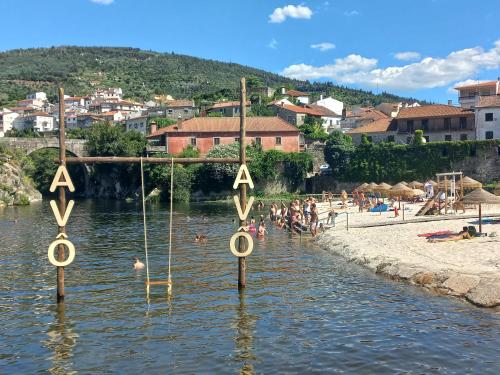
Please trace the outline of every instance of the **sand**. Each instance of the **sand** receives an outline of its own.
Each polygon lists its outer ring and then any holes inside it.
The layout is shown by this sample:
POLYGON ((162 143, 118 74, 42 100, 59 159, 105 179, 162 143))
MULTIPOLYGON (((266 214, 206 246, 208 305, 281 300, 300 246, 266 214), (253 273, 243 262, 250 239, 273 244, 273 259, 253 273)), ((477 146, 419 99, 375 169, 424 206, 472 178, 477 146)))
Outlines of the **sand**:
MULTIPOLYGON (((478 228, 477 217, 464 219, 462 214, 445 216, 454 220, 408 223, 403 223, 401 210, 399 218, 394 218, 394 212, 380 213, 358 213, 358 207, 350 207, 346 210, 338 210, 338 212, 349 212, 349 231, 346 230, 346 214, 339 215, 334 228, 328 229, 317 238, 317 243, 351 261, 364 265, 375 272, 396 279, 404 280, 439 293, 459 297, 481 307, 500 307, 500 224, 483 224, 483 233, 497 232, 499 237, 482 237, 454 242, 430 243, 424 238, 418 237, 417 234, 445 230, 460 231, 463 226, 474 225, 478 228), (355 226, 378 224, 395 224, 371 227, 357 228, 355 226)), ((433 216, 414 217, 423 204, 405 204, 405 219, 410 221, 415 220, 426 220, 437 218, 433 216)), ((483 207, 483 217, 500 212, 500 207, 483 207)), ((475 209, 467 209, 466 215, 478 215, 475 209)), ((320 212, 325 212, 328 208, 328 204, 320 204, 320 212)))

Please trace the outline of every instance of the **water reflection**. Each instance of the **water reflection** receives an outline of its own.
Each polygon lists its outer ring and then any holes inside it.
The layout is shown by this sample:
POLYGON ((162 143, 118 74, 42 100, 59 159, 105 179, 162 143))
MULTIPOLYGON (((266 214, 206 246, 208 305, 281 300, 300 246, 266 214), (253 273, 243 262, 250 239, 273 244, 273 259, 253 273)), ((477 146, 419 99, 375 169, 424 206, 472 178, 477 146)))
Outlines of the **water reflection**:
POLYGON ((73 350, 77 342, 78 334, 73 329, 74 326, 70 320, 66 321, 65 314, 65 303, 57 303, 55 309, 55 318, 54 322, 50 324, 47 333, 48 339, 43 342, 45 346, 49 348, 54 353, 48 358, 52 363, 51 367, 48 369, 51 374, 58 375, 73 374, 77 373, 73 366, 73 350))
POLYGON ((256 325, 258 318, 257 316, 248 313, 246 303, 245 304, 246 295, 244 290, 239 290, 239 304, 237 308, 237 319, 234 325, 236 329, 237 335, 235 339, 236 345, 236 359, 243 364, 239 374, 246 375, 253 375, 254 371, 252 362, 256 362, 257 358, 253 351, 254 334, 256 325))

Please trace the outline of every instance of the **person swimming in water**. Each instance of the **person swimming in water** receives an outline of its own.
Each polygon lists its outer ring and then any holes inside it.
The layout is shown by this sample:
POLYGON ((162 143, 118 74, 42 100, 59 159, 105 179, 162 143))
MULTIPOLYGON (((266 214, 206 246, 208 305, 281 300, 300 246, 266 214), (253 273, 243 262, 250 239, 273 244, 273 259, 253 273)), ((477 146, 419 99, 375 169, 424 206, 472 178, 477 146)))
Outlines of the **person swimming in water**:
POLYGON ((256 231, 256 222, 253 216, 252 216, 250 221, 250 225, 248 227, 248 231, 252 233, 255 233, 256 231))
POLYGON ((258 228, 257 236, 262 239, 264 238, 265 234, 268 231, 265 229, 265 225, 264 222, 261 222, 259 225, 259 230, 258 228))
POLYGON ((195 242, 198 243, 206 243, 207 241, 207 237, 208 236, 204 235, 197 234, 195 238, 195 242))
POLYGON ((135 261, 134 264, 134 270, 140 270, 144 268, 146 266, 141 262, 140 261, 138 257, 135 257, 134 260, 135 261))

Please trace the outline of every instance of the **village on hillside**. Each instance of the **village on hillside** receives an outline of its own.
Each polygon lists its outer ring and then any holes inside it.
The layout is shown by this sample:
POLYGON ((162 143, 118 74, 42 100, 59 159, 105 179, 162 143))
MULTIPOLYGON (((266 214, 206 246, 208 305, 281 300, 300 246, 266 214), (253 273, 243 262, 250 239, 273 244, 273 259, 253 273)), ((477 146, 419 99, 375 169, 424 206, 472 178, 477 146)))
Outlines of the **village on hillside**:
MULTIPOLYGON (((336 130, 351 136, 355 144, 360 144, 363 134, 369 142, 393 142, 403 144, 411 144, 416 130, 422 130, 425 141, 431 142, 500 139, 500 81, 491 81, 457 87, 459 105, 447 104, 420 104, 416 102, 382 103, 374 107, 361 105, 348 108, 339 100, 321 95, 314 102, 310 94, 289 88, 252 87, 249 93, 254 100, 246 102, 249 116, 248 130, 251 141, 262 145, 264 150, 275 149, 291 152, 305 151, 312 142, 324 142, 324 137, 336 130), (264 107, 266 116, 258 116, 260 112, 252 113, 253 106, 264 107)), ((238 140, 238 118, 240 114, 240 102, 230 100, 215 102, 210 105, 197 105, 193 99, 175 99, 169 95, 158 95, 148 101, 141 103, 126 99, 121 88, 98 89, 89 96, 65 96, 65 123, 68 130, 89 128, 92 124, 100 122, 123 126, 126 131, 137 131, 146 136, 150 145, 160 152, 177 153, 189 145, 198 149, 204 155, 215 145, 232 143, 238 140)), ((45 92, 35 92, 18 101, 16 107, 0 109, 0 137, 31 136, 52 136, 58 131, 59 103, 49 103, 45 92)))

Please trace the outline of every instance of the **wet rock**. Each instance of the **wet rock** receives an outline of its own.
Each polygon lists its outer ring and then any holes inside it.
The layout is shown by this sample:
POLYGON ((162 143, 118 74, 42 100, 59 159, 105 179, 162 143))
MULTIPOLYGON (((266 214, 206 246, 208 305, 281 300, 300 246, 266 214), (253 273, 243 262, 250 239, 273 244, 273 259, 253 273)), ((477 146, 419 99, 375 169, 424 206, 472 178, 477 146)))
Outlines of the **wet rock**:
POLYGON ((416 282, 414 283, 424 286, 430 286, 435 284, 437 279, 435 273, 426 271, 428 272, 421 272, 413 276, 413 282, 416 282))
POLYGON ((467 300, 476 305, 483 307, 493 307, 500 306, 500 279, 482 279, 476 287, 472 289, 467 293, 466 298, 467 300))
POLYGON ((411 279, 413 276, 420 272, 421 272, 421 270, 405 265, 400 265, 398 268, 397 276, 402 279, 407 280, 411 279))
POLYGON ((464 295, 479 284, 480 280, 480 276, 470 275, 454 275, 449 278, 443 282, 442 286, 450 290, 450 294, 457 295, 461 296, 464 295))
POLYGON ((41 193, 35 189, 32 182, 28 177, 24 175, 22 168, 13 160, 11 158, 4 155, 1 159, 0 168, 0 200, 3 205, 26 205, 32 202, 39 201, 42 199, 41 193))

